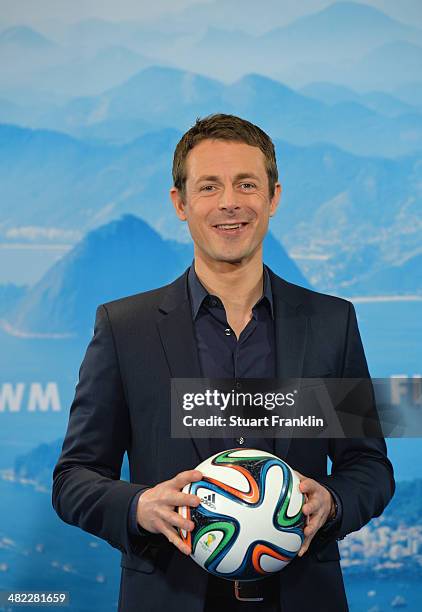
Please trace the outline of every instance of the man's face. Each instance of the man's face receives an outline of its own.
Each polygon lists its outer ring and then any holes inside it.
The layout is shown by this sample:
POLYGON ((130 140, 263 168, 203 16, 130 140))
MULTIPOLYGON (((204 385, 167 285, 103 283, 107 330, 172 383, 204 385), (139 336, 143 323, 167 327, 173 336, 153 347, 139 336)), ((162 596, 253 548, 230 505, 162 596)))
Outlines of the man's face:
POLYGON ((260 251, 263 240, 268 228, 269 217, 276 211, 281 191, 280 183, 276 184, 274 196, 270 199, 267 173, 264 164, 264 156, 259 148, 242 143, 222 140, 203 140, 189 152, 186 162, 186 183, 184 199, 177 189, 173 188, 170 193, 178 216, 181 220, 186 220, 195 246, 195 258, 200 257, 210 262, 214 261, 236 263, 241 263, 249 260, 260 251))

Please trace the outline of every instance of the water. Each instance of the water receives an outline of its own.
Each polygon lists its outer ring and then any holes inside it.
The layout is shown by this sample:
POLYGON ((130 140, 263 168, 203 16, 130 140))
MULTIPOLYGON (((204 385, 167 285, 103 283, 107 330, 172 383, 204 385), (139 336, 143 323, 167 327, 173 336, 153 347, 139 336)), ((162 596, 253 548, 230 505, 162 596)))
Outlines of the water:
POLYGON ((422 375, 422 301, 416 301, 359 303, 355 305, 361 334, 370 372, 373 377, 386 377, 394 375, 422 375))
POLYGON ((63 523, 56 515, 51 505, 51 493, 36 491, 33 486, 9 482, 0 479, 0 566, 7 565, 7 571, 0 571, 0 590, 42 590, 69 591, 71 600, 70 610, 77 612, 90 612, 94 610, 111 611, 117 608, 120 567, 119 568, 120 553, 101 540, 63 523))
POLYGON ((408 612, 419 612, 422 608, 422 585, 420 581, 408 579, 398 578, 390 580, 386 579, 374 579, 358 576, 349 577, 345 576, 345 583, 349 604, 350 612, 368 612, 371 610, 379 612, 392 612, 399 609, 408 612), (390 605, 397 595, 403 596, 407 604, 405 608, 394 608, 390 605))
POLYGON ((68 340, 23 339, 10 336, 0 329, 0 385, 4 383, 24 383, 25 387, 19 411, 13 412, 5 409, 0 415, 0 469, 12 467, 16 456, 27 452, 39 444, 52 441, 63 437, 66 429, 70 404, 72 400, 77 379, 79 366, 84 354, 87 341, 68 340), (44 385, 49 382, 57 383, 61 407, 61 412, 43 412, 39 410, 32 412, 28 411, 28 400, 31 383, 40 383, 44 385))

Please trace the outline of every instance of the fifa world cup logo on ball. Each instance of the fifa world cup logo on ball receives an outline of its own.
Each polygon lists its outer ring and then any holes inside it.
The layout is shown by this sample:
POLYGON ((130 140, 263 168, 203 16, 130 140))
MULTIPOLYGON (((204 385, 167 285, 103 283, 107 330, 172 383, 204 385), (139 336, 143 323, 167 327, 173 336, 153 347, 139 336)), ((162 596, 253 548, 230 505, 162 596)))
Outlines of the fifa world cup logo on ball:
POLYGON ((289 465, 271 453, 254 449, 243 448, 224 451, 213 456, 196 467, 203 475, 202 480, 186 485, 182 491, 198 495, 202 502, 197 508, 180 507, 179 512, 182 516, 193 521, 195 525, 194 531, 179 530, 181 537, 191 548, 191 556, 202 568, 219 577, 239 581, 249 581, 263 578, 281 570, 297 555, 304 538, 305 517, 301 511, 305 500, 299 489, 299 478, 289 465))

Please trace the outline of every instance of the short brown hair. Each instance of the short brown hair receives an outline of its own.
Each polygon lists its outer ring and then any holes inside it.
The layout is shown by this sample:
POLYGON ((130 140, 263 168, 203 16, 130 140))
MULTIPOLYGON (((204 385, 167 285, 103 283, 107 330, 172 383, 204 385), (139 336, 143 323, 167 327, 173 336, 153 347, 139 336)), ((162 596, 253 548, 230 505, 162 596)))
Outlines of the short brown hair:
POLYGON ((202 119, 197 117, 195 125, 188 130, 177 144, 174 155, 172 172, 174 186, 184 194, 186 179, 186 159, 189 152, 202 141, 208 139, 222 140, 239 142, 258 147, 263 153, 265 160, 265 165, 268 178, 270 198, 274 196, 275 185, 278 180, 278 172, 274 145, 271 139, 262 129, 246 120, 233 115, 223 114, 212 114, 202 119))

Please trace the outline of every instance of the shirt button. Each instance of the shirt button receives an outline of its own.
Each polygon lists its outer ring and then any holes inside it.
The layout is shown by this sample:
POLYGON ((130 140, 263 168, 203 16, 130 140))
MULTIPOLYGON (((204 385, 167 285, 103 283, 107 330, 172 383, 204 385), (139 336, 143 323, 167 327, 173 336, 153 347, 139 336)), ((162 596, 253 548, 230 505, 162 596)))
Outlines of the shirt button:
POLYGON ((231 330, 230 328, 226 328, 225 330, 225 334, 226 336, 230 336, 231 334, 231 330))
POLYGON ((240 445, 244 445, 245 441, 246 440, 242 437, 238 438, 235 439, 236 443, 240 445))
POLYGON ((240 382, 236 382, 236 389, 238 389, 238 390, 242 388, 242 384, 240 382))
POLYGON ((216 306, 217 304, 217 300, 215 299, 211 299, 211 304, 212 306, 216 306))

